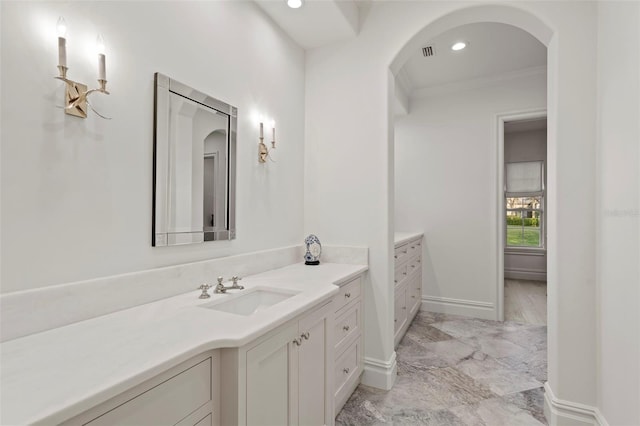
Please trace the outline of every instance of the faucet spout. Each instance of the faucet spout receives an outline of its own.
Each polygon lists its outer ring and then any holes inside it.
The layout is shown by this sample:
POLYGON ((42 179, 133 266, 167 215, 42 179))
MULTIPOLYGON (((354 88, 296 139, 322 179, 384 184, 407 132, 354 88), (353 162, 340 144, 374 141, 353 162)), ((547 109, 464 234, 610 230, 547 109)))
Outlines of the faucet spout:
POLYGON ((231 280, 232 284, 232 285, 227 287, 223 285, 224 278, 222 277, 218 277, 217 280, 218 283, 214 291, 217 294, 226 293, 228 289, 229 290, 233 290, 236 289, 240 290, 244 289, 244 286, 238 285, 238 281, 242 279, 237 276, 233 276, 231 280))

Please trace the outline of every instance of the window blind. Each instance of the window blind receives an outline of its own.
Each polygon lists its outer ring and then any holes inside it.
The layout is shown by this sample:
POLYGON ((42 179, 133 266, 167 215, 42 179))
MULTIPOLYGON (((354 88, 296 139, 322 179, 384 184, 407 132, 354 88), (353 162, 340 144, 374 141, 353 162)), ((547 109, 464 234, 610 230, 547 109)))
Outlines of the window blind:
POLYGON ((512 194, 537 194, 543 191, 543 161, 533 161, 531 162, 506 163, 506 171, 505 188, 507 195, 512 194))

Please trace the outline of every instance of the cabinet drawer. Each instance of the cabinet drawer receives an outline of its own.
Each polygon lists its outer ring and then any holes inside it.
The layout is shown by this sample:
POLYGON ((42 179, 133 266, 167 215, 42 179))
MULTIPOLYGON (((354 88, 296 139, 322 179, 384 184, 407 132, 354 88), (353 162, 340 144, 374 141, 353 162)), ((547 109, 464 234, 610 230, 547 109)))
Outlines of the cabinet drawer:
POLYGON ((409 242, 408 245, 408 256, 411 257, 416 255, 421 254, 421 241, 419 240, 414 240, 416 241, 409 242))
POLYGON ((408 265, 404 264, 403 265, 395 267, 394 279, 394 283, 395 285, 399 285, 404 279, 407 275, 407 266, 408 265))
POLYGON ((210 414, 208 415, 197 423, 196 422, 195 426, 212 426, 212 415, 210 414))
POLYGON ((208 358, 139 395, 122 404, 89 422, 91 426, 120 424, 141 425, 174 425, 200 407, 212 400, 211 390, 212 359, 208 358))
POLYGON ((335 328, 334 335, 335 345, 334 343, 335 354, 341 354, 348 343, 352 340, 353 336, 361 334, 361 302, 359 301, 348 309, 335 320, 335 328))
POLYGON ((395 291, 394 319, 394 334, 397 334, 404 325, 407 319, 407 315, 406 296, 407 292, 406 287, 395 291))
POLYGON ((349 381, 358 376, 360 371, 360 353, 361 349, 359 340, 357 340, 336 360, 335 369, 335 380, 336 398, 338 399, 343 389, 347 390, 349 381))
POLYGON ((407 264, 406 268, 407 272, 407 275, 411 275, 420 270, 421 267, 420 258, 415 258, 410 260, 407 264))
POLYGON ((407 257, 408 256, 409 244, 404 244, 394 249, 396 250, 394 252, 395 264, 397 265, 403 262, 407 257))
POLYGON ((420 306, 421 302, 421 285, 420 287, 421 276, 418 275, 413 278, 413 280, 407 290, 407 303, 410 316, 415 313, 420 306))
POLYGON ((360 296, 361 290, 361 277, 357 277, 357 278, 341 286, 339 294, 336 297, 335 312, 339 312, 343 308, 350 302, 354 300, 360 296))

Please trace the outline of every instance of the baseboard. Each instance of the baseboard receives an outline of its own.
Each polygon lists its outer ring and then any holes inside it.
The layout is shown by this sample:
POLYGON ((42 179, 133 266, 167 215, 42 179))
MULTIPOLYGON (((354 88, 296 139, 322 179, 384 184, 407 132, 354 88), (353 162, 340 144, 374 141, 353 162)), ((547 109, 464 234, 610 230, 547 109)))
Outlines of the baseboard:
POLYGON ((560 399, 555 396, 548 382, 545 382, 544 387, 545 391, 544 398, 544 413, 550 426, 610 426, 599 409, 595 407, 560 399))
POLYGON ((429 296, 423 295, 422 300, 421 309, 426 311, 464 316, 492 320, 496 319, 495 307, 493 303, 481 302, 468 300, 448 298, 436 296, 429 296))
POLYGON ((525 280, 542 281, 547 281, 547 276, 546 272, 542 271, 538 271, 519 269, 505 269, 504 274, 505 279, 525 280))
POLYGON ((364 362, 364 373, 362 377, 362 384, 381 389, 388 390, 393 387, 397 374, 396 352, 394 351, 388 361, 382 361, 377 359, 365 357, 364 362))

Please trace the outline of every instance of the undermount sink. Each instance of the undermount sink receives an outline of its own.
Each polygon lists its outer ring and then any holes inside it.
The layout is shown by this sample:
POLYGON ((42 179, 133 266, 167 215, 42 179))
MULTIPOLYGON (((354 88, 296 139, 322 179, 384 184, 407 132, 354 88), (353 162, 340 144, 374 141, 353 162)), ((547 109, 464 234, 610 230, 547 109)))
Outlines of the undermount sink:
POLYGON ((220 302, 218 301, 199 306, 201 307, 239 315, 248 316, 260 311, 262 311, 291 297, 297 293, 290 293, 268 289, 257 289, 245 294, 237 296, 232 299, 220 302))

